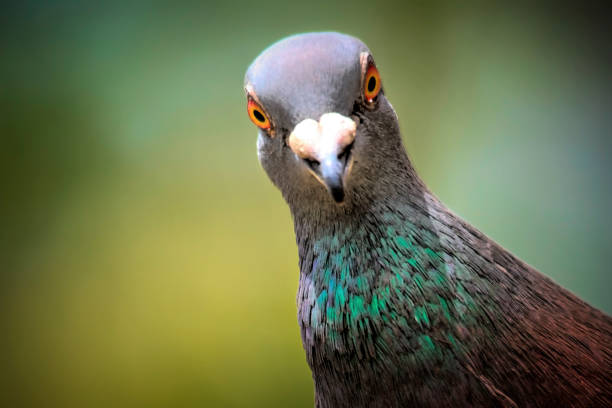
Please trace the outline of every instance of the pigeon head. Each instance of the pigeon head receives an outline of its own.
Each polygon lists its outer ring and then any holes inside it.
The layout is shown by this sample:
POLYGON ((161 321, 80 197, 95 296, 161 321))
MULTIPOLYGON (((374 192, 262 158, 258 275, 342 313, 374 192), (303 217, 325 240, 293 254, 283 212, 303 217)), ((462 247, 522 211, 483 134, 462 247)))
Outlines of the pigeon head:
POLYGON ((275 43, 260 54, 248 68, 245 78, 248 116, 258 128, 258 158, 272 181, 280 190, 292 209, 306 207, 319 211, 338 212, 364 205, 385 193, 388 178, 406 172, 406 158, 401 142, 396 114, 384 95, 380 75, 369 49, 357 38, 337 33, 311 33, 292 36, 275 43))

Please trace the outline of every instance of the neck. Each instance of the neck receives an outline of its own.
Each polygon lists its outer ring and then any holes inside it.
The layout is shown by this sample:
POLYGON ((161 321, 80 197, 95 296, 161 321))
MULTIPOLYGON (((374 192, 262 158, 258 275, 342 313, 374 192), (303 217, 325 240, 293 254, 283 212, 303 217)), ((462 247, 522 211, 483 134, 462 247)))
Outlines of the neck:
MULTIPOLYGON (((377 181, 370 185, 363 183, 355 183, 358 187, 351 187, 350 182, 346 200, 343 204, 336 204, 323 189, 319 189, 323 195, 313 197, 311 205, 303 205, 298 201, 288 200, 292 213, 300 261, 300 271, 303 276, 318 277, 320 267, 331 262, 327 275, 331 279, 337 268, 350 268, 352 277, 365 273, 364 264, 351 266, 351 260, 365 251, 379 247, 381 238, 386 236, 392 230, 408 235, 414 233, 418 227, 425 227, 429 207, 428 203, 432 198, 424 184, 414 170, 400 142, 400 148, 394 150, 397 154, 385 161, 370 178, 377 181), (335 255, 335 263, 329 258, 335 255), (340 263, 340 257, 345 261, 340 263)), ((359 180, 361 175, 357 174, 355 178, 359 180)), ((365 169, 370 173, 374 169, 365 169)))
POLYGON ((327 211, 311 211, 307 214, 293 213, 300 260, 299 317, 306 347, 308 342, 319 342, 336 351, 355 349, 358 353, 368 349, 375 354, 385 349, 375 344, 373 333, 383 329, 388 323, 404 325, 415 333, 414 346, 424 355, 434 352, 433 339, 428 332, 434 314, 441 315, 449 313, 444 297, 451 289, 446 279, 446 264, 439 240, 430 215, 431 208, 440 209, 439 203, 430 194, 409 166, 404 173, 404 181, 396 184, 403 187, 371 201, 367 206, 346 205, 327 211), (363 343, 363 347, 354 347, 358 343, 363 343))
POLYGON ((385 175, 396 177, 391 184, 386 177, 376 178, 378 186, 395 186, 388 191, 369 189, 374 192, 366 205, 357 205, 350 201, 341 206, 301 210, 292 207, 300 260, 300 282, 298 296, 298 317, 307 360, 312 370, 317 390, 339 394, 339 400, 345 400, 355 393, 354 383, 358 381, 363 387, 363 396, 382 391, 377 386, 384 377, 390 385, 399 378, 407 376, 406 384, 414 384, 414 378, 430 378, 430 368, 437 367, 440 378, 457 368, 457 356, 470 347, 464 330, 477 324, 476 295, 466 287, 488 288, 484 282, 473 283, 479 277, 456 257, 457 250, 450 251, 448 238, 454 234, 448 225, 453 218, 417 177, 407 159, 395 162, 399 166, 385 175), (336 384, 328 389, 328 384, 336 384))

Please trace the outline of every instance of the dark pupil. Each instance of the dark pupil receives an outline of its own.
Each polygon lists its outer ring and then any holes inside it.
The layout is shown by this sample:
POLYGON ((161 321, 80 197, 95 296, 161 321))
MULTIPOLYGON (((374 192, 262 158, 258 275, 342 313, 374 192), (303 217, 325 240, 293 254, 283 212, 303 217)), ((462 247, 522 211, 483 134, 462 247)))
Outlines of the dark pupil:
POLYGON ((257 110, 253 110, 253 113, 256 119, 261 122, 265 122, 265 118, 261 112, 257 110))
POLYGON ((373 75, 369 80, 367 86, 368 92, 373 92, 376 86, 376 79, 373 75))

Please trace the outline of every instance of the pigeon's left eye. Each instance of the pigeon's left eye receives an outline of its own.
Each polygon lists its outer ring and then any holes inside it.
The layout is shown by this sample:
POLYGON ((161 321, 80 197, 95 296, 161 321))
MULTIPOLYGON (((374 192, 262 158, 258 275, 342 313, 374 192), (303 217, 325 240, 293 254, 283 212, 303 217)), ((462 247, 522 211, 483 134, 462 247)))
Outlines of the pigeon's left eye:
POLYGON ((247 111, 250 118, 253 123, 262 129, 267 130, 271 129, 271 123, 269 119, 260 106, 253 99, 249 98, 247 106, 247 111))
POLYGON ((379 73, 377 69, 374 64, 370 64, 366 72, 364 83, 364 89, 363 91, 365 100, 369 103, 373 102, 374 98, 378 95, 381 89, 381 82, 379 73))

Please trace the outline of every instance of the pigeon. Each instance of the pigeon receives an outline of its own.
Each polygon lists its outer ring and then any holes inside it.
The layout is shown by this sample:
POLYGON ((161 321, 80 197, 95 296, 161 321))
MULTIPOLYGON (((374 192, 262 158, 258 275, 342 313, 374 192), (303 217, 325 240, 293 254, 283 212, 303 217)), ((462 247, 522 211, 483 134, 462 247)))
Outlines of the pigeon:
POLYGON ((299 258, 298 320, 305 355, 313 375, 316 407, 555 407, 612 407, 612 319, 529 266, 449 210, 433 195, 416 173, 403 145, 397 115, 384 93, 381 76, 369 49, 358 38, 334 32, 300 34, 288 37, 266 48, 249 66, 244 79, 248 116, 258 128, 257 147, 259 162, 288 205, 292 214, 299 258))

